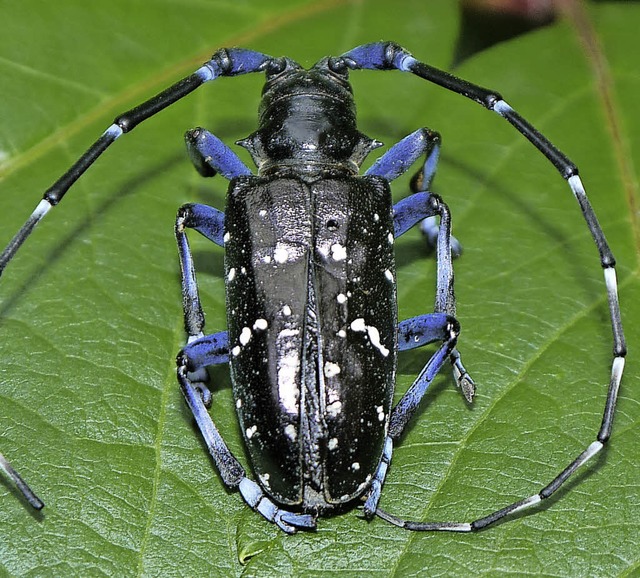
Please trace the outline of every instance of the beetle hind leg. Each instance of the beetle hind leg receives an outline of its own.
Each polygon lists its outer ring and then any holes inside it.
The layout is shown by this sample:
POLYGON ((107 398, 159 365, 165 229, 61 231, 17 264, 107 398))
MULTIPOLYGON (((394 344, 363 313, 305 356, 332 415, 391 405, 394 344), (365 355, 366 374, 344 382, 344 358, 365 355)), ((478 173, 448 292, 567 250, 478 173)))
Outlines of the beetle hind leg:
POLYGON ((434 353, 409 389, 392 410, 390 420, 388 433, 380 462, 373 479, 364 506, 365 516, 370 517, 376 513, 383 485, 391 459, 393 444, 401 435, 420 403, 433 380, 454 350, 459 331, 459 325, 454 317, 441 313, 423 315, 400 322, 398 328, 398 350, 412 349, 437 341, 444 341, 439 349, 434 353))
POLYGON ((211 395, 205 384, 192 382, 190 376, 198 374, 205 366, 228 361, 228 336, 226 331, 215 334, 204 336, 188 344, 178 355, 177 375, 183 395, 193 415, 205 443, 225 485, 230 488, 237 489, 247 504, 255 511, 287 533, 293 533, 298 529, 313 530, 316 525, 315 515, 292 512, 281 509, 265 495, 259 485, 247 477, 244 469, 229 449, 219 432, 206 407, 207 397, 211 395))

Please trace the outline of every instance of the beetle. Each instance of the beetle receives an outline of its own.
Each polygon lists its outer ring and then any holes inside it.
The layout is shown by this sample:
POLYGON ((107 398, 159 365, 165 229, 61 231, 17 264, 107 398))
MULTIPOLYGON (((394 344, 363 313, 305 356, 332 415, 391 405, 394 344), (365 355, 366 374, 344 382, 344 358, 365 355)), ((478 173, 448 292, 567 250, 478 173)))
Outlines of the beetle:
MULTIPOLYGON (((177 376, 182 392, 225 485, 238 490, 250 507, 286 532, 315 529, 317 517, 339 511, 363 500, 366 517, 378 516, 407 530, 477 531, 554 494, 578 468, 600 451, 610 436, 626 352, 617 292, 615 261, 587 197, 576 166, 496 93, 417 61, 407 50, 390 41, 362 45, 337 57, 325 57, 308 70, 288 58, 277 58, 248 49, 221 49, 191 75, 120 116, 48 191, 0 257, 0 273, 48 211, 60 202, 71 186, 117 138, 206 83, 221 77, 261 72, 266 75, 256 132, 236 143, 248 150, 258 169, 255 175, 226 144, 201 127, 186 133, 187 150, 195 167, 204 178, 220 174, 230 181, 225 212, 202 204, 186 204, 178 212, 175 227, 181 270, 183 304, 187 344, 177 355, 177 376), (539 492, 471 522, 414 522, 398 518, 377 507, 394 447, 431 383, 446 363, 451 363, 455 380, 468 402, 474 397, 475 384, 463 366, 457 347, 460 326, 456 318, 452 256, 461 250, 452 234, 449 207, 429 189, 438 161, 440 135, 422 127, 392 146, 362 175, 359 168, 367 155, 382 144, 358 131, 349 72, 362 69, 406 71, 475 101, 507 120, 555 166, 572 190, 599 252, 611 312, 614 357, 602 424, 595 440, 539 492), (394 256, 394 240, 418 223, 437 253, 436 297, 433 312, 398 322, 394 256), (228 331, 206 334, 187 230, 194 229, 224 249, 228 331), (211 400, 206 367, 228 362, 238 417, 257 482, 252 479, 229 450, 208 411, 211 400), (393 407, 397 352, 435 342, 441 343, 408 390, 393 407), (389 183, 425 157, 411 185, 412 194, 393 206, 389 183)), ((34 508, 43 505, 7 463, 7 470, 34 508)))

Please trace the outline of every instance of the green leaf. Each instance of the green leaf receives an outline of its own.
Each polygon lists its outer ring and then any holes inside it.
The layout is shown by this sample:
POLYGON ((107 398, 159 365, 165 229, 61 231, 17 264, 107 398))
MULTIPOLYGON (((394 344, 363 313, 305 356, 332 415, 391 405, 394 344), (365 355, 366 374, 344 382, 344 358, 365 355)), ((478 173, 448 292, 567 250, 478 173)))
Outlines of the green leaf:
MULTIPOLYGON (((187 161, 181 140, 185 129, 205 125, 229 143, 253 131, 262 80, 259 76, 216 81, 144 124, 113 146, 44 220, 0 280, 0 449, 46 502, 42 515, 32 514, 8 482, 0 484, 0 575, 116 575, 313 576, 511 574, 567 576, 639 575, 638 362, 632 354, 624 377, 610 446, 548 503, 477 535, 409 533, 376 520, 367 524, 355 510, 320 521, 318 532, 286 536, 251 512, 236 493, 225 490, 195 431, 175 381, 174 356, 184 342, 177 257, 172 232, 177 207, 188 200, 224 206, 224 179, 201 180, 187 161)), ((611 334, 603 280, 593 243, 567 186, 550 164, 505 122, 467 100, 400 72, 352 74, 362 131, 389 144, 424 124, 443 133, 444 149, 435 187, 452 209, 455 232, 466 252, 455 262, 463 360, 479 385, 476 402, 467 407, 448 374, 440 376, 396 452, 381 503, 386 510, 413 520, 470 521, 540 489, 592 440, 600 424, 611 363, 611 334)), ((240 45, 293 58, 304 64, 383 37, 401 42, 418 57, 445 69, 452 60, 458 20, 451 1, 314 0, 207 2, 0 2, 4 28, 0 37, 0 244, 7 242, 36 205, 42 193, 111 122, 112 118, 192 71, 218 47, 240 45)), ((635 51, 640 5, 604 2, 584 9, 549 27, 492 48, 465 63, 455 73, 494 89, 576 162, 618 263, 623 319, 631 347, 638 339, 638 185, 636 161, 640 147, 639 84, 635 51)), ((435 266, 415 231, 397 242, 400 314, 403 318, 431 310, 435 266)), ((222 253, 203 240, 193 239, 209 332, 225 326, 222 253)), ((245 460, 225 367, 212 371, 216 388, 212 413, 234 452, 245 460)), ((430 352, 420 350, 401 355, 397 397, 409 386, 430 352)), ((398 199, 407 194, 406 178, 394 185, 398 199)))

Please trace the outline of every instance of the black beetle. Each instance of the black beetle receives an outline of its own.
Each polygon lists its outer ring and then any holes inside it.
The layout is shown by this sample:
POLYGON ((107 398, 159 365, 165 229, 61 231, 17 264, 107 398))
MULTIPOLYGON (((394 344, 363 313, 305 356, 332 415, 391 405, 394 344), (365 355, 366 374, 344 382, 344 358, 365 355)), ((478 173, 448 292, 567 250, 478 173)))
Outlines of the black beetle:
MULTIPOLYGON (((1 272, 38 222, 107 147, 124 133, 210 80, 252 72, 265 72, 267 77, 260 108, 258 130, 238 143, 249 151, 259 171, 255 176, 226 145, 202 128, 187 132, 186 141, 194 165, 203 176, 222 175, 231 180, 225 213, 206 205, 187 204, 177 213, 176 232, 182 270, 183 298, 188 344, 177 356, 179 384, 226 485, 237 488, 249 505, 287 532, 315 527, 316 518, 363 498, 365 513, 413 530, 475 531, 550 496, 608 440, 626 353, 616 287, 615 262, 587 198, 575 165, 496 94, 418 61, 396 43, 380 42, 361 46, 338 57, 324 58, 307 71, 291 60, 242 49, 221 50, 193 74, 121 116, 51 188, 0 257, 1 272), (605 273, 614 337, 614 362, 603 422, 596 439, 543 490, 471 523, 408 523, 377 508, 393 447, 441 366, 450 359, 456 380, 469 402, 476 387, 460 361, 451 257, 460 248, 451 234, 449 210, 439 197, 429 192, 439 153, 439 134, 420 128, 389 149, 364 175, 358 175, 363 158, 381 144, 358 131, 348 71, 357 69, 404 70, 468 97, 503 116, 550 160, 570 185, 595 241, 605 273), (438 273, 434 312, 398 323, 393 246, 395 238, 418 223, 437 250, 438 273), (192 259, 185 231, 190 227, 225 248, 228 331, 206 336, 192 259), (219 434, 206 408, 210 401, 206 366, 229 362, 239 420, 259 484, 250 480, 219 434), (392 408, 397 352, 436 341, 442 343, 399 403, 392 408), (412 182, 412 195, 392 206, 389 183, 424 155, 425 162, 412 182)), ((23 482, 20 487, 35 507, 43 506, 23 482)))

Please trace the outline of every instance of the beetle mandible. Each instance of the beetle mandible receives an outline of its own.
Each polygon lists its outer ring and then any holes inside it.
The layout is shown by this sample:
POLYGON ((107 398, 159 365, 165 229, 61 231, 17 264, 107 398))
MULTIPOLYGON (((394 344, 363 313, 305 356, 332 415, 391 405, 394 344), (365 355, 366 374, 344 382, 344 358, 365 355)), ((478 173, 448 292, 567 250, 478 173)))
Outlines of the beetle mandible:
MULTIPOLYGON (((221 49, 194 73, 119 117, 74 164, 54 183, 0 257, 0 273, 39 222, 75 182, 118 137, 207 82, 222 77, 257 72, 266 73, 257 131, 237 143, 249 151, 257 167, 257 176, 218 138, 200 127, 186 133, 190 158, 201 176, 220 174, 230 180, 226 212, 201 204, 188 204, 179 209, 175 229, 181 266, 184 315, 188 341, 176 359, 179 385, 225 484, 238 490, 248 505, 286 532, 316 528, 316 518, 362 499, 366 517, 376 516, 411 530, 477 531, 550 496, 582 465, 600 451, 609 438, 626 352, 618 299, 614 259, 586 195, 576 166, 505 102, 500 95, 425 64, 394 42, 376 42, 355 48, 341 56, 324 58, 307 70, 288 58, 276 58, 247 49, 221 49), (460 327, 455 315, 452 256, 461 250, 452 233, 447 204, 429 190, 438 159, 440 136, 423 127, 396 143, 360 176, 360 165, 368 154, 382 144, 358 132, 349 72, 361 69, 406 71, 473 100, 507 120, 553 164, 570 186, 598 249, 605 278, 613 332, 614 356, 602 424, 595 440, 541 491, 470 523, 405 521, 377 507, 394 446, 438 371, 449 361, 464 396, 471 402, 475 389, 456 348, 460 327), (418 223, 437 253, 436 299, 433 312, 397 322, 393 244, 396 238, 418 223), (228 330, 207 336, 186 229, 194 229, 224 248, 228 330), (226 446, 207 410, 211 397, 206 366, 229 363, 237 412, 257 482, 252 480, 226 446), (405 395, 392 408, 397 352, 435 342, 441 343, 405 395), (425 160, 412 183, 412 195, 392 206, 389 183, 424 156, 425 160)), ((35 509, 42 503, 0 454, 0 462, 35 509)))

